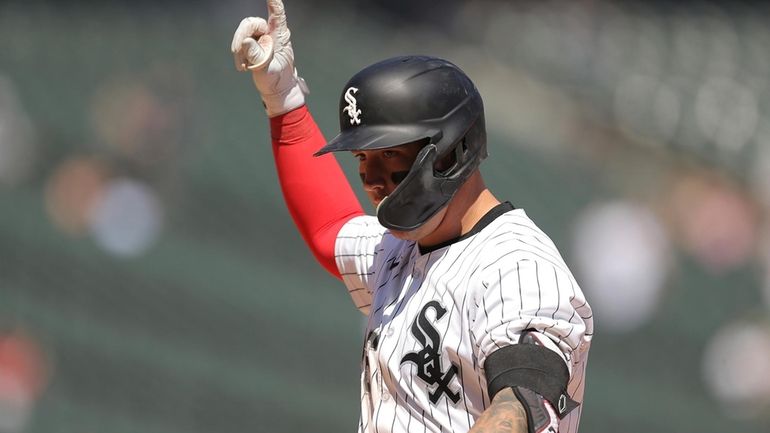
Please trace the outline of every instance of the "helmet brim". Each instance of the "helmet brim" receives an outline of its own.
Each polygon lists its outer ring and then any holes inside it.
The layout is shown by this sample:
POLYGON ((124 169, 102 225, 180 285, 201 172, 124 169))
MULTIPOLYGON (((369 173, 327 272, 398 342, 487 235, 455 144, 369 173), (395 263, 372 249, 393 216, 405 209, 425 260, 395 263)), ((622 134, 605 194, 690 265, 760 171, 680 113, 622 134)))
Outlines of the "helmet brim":
POLYGON ((313 156, 319 156, 327 153, 343 151, 374 150, 389 148, 429 138, 434 138, 438 131, 434 128, 429 128, 423 125, 377 125, 373 126, 363 126, 347 130, 339 134, 331 140, 313 156))

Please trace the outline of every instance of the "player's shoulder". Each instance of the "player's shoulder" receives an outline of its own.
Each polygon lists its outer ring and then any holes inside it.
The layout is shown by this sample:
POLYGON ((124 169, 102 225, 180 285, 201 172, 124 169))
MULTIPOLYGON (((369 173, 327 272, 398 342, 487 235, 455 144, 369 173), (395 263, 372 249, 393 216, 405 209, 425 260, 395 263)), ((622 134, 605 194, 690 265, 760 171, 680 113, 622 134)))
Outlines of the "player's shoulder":
POLYGON ((483 242, 485 242, 482 266, 487 267, 494 266, 511 265, 523 260, 543 261, 552 263, 560 267, 563 266, 563 259, 551 238, 532 220, 524 209, 516 208, 501 215, 491 224, 487 227, 483 242))
POLYGON ((338 240, 342 239, 368 237, 382 237, 386 231, 386 229, 380 225, 376 217, 368 215, 360 215, 352 218, 345 222, 339 231, 337 236, 338 240))
POLYGON ((383 252, 392 251, 400 251, 407 247, 410 243, 398 239, 391 234, 389 230, 381 225, 376 217, 369 215, 361 215, 352 218, 346 222, 338 232, 336 240, 337 250, 346 250, 371 249, 374 256, 381 256, 383 252))
POLYGON ((487 233, 486 240, 494 246, 506 248, 512 243, 528 243, 549 245, 553 244, 549 236, 532 220, 524 209, 519 208, 515 208, 502 214, 491 223, 486 229, 487 233))

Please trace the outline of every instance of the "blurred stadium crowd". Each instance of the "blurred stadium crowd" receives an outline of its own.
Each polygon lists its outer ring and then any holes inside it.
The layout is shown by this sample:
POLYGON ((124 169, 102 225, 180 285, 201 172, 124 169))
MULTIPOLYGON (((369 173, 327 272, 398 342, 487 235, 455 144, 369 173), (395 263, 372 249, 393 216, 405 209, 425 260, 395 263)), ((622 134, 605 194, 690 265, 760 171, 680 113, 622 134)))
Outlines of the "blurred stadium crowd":
MULTIPOLYGON (((358 330, 334 331, 340 311, 352 310, 342 294, 324 304, 325 314, 313 309, 335 284, 322 278, 292 231, 272 174, 265 121, 249 80, 234 72, 227 50, 231 30, 242 16, 263 13, 265 5, 242 2, 194 5, 106 4, 0 3, 0 432, 102 431, 260 431, 263 425, 282 432, 312 425, 320 432, 355 428, 358 330), (345 372, 310 384, 319 396, 334 387, 333 410, 310 409, 314 401, 279 409, 298 419, 274 418, 264 404, 293 370, 285 365, 290 349, 269 341, 296 338, 281 319, 311 326, 319 363, 336 367, 346 350, 345 372), (190 361, 185 350, 151 353, 150 347, 172 347, 180 338, 204 354, 212 368, 192 364, 173 384, 183 384, 166 408, 140 402, 147 377, 137 363, 155 368, 190 361), (248 377, 250 361, 268 359, 259 376, 274 376, 276 384, 252 395, 231 378, 221 391, 214 383, 234 365, 245 365, 234 376, 248 377), (207 396, 216 390, 232 398, 191 401, 197 375, 210 375, 207 396), (135 365, 103 368, 114 351, 135 365), (277 312, 289 308, 304 319, 289 319, 277 312), (130 339, 132 354, 114 348, 130 339), (262 421, 247 417, 255 404, 262 421), (342 339, 335 350, 325 350, 334 338, 342 339), (113 330, 95 338, 94 328, 113 330), (88 346, 89 358, 73 352, 88 346)), ((556 2, 452 1, 440 10, 431 2, 385 2, 303 4, 286 0, 301 72, 310 83, 314 113, 329 136, 335 132, 337 91, 353 71, 384 56, 415 51, 445 56, 461 66, 482 87, 490 132, 489 182, 554 234, 595 309, 598 333, 589 368, 584 431, 770 431, 770 27, 770 8, 760 2, 556 2)), ((340 327, 359 323, 352 311, 340 327)))

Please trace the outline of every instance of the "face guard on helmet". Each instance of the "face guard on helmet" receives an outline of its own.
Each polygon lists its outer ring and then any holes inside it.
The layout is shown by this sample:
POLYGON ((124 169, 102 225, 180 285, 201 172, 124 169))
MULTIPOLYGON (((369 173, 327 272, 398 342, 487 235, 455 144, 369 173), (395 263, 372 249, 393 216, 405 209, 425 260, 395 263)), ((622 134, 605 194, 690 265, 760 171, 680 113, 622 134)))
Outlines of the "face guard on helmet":
POLYGON ((369 66, 352 77, 346 85, 340 100, 340 133, 314 155, 340 151, 379 150, 421 140, 427 143, 418 154, 408 173, 391 194, 381 201, 377 208, 377 217, 382 225, 393 230, 408 231, 418 228, 445 206, 487 155, 483 104, 480 94, 469 78, 455 65, 439 58, 423 56, 406 56, 388 59, 369 66), (440 171, 436 167, 437 162, 451 160, 451 166, 440 171))

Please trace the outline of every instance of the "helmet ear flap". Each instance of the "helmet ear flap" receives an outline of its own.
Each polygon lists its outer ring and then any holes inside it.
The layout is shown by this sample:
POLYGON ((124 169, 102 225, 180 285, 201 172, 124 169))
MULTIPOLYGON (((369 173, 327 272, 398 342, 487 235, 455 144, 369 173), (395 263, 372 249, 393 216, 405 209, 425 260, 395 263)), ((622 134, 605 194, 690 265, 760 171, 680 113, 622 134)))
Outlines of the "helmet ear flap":
POLYGON ((443 157, 437 160, 434 165, 433 169, 435 177, 444 177, 448 176, 457 168, 460 155, 457 152, 457 148, 452 152, 450 152, 443 157))
MULTIPOLYGON (((457 168, 465 166, 469 161, 476 157, 471 150, 471 145, 469 145, 469 140, 478 139, 478 137, 472 136, 475 131, 472 127, 467 134, 465 134, 457 145, 446 155, 437 161, 434 167, 434 174, 438 177, 443 177, 450 176, 457 168)), ((481 158, 486 157, 486 151, 481 158)))
POLYGON ((458 167, 463 165, 467 159, 468 147, 466 143, 467 137, 463 137, 458 145, 454 147, 453 151, 449 153, 439 160, 438 160, 434 166, 434 175, 437 177, 445 177, 451 175, 458 167))
POLYGON ((455 157, 459 164, 464 164, 468 158, 468 152, 469 148, 467 144, 468 138, 466 134, 462 139, 459 145, 455 147, 455 152, 456 156, 455 157))

